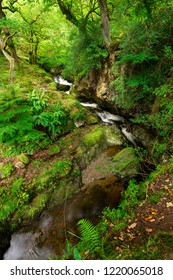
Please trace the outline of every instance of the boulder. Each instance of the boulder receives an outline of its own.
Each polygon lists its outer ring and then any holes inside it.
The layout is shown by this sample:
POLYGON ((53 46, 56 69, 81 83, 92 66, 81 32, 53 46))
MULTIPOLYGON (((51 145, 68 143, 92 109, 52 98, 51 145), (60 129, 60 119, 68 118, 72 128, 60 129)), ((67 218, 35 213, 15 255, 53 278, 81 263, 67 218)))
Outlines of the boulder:
POLYGON ((114 174, 122 178, 132 178, 139 174, 140 165, 140 161, 139 160, 136 156, 135 153, 135 149, 131 147, 126 147, 128 148, 125 148, 114 156, 112 160, 113 162, 113 170, 114 174))
POLYGON ((109 147, 117 146, 125 144, 124 143, 124 141, 120 132, 118 128, 115 126, 95 125, 82 137, 80 141, 80 145, 77 150, 77 152, 75 156, 80 165, 81 169, 86 168, 90 162, 98 156, 105 149, 109 147))

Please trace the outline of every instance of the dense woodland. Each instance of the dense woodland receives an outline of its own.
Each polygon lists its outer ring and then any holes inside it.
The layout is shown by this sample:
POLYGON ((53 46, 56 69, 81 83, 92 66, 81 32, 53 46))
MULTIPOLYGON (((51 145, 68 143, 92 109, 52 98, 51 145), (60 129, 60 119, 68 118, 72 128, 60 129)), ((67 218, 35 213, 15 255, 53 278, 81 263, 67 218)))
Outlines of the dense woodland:
MULTIPOLYGON (((168 0, 62 0, 0 0, 0 196, 0 233, 6 237, 1 245, 1 256, 8 246, 11 234, 23 225, 38 219, 44 210, 56 206, 51 200, 58 188, 69 185, 69 180, 73 180, 74 190, 83 170, 79 163, 83 147, 79 152, 79 143, 89 151, 91 145, 101 143, 103 135, 95 125, 95 121, 89 123, 89 119, 96 118, 80 105, 78 89, 85 84, 89 85, 84 95, 86 100, 91 98, 107 108, 128 118, 132 126, 139 127, 152 134, 152 141, 134 149, 143 168, 137 176, 130 176, 126 182, 126 188, 121 195, 121 200, 118 206, 104 208, 97 224, 93 224, 89 219, 78 220, 78 229, 80 237, 75 244, 66 236, 66 252, 53 258, 73 259, 172 259, 173 249, 173 229, 170 224, 173 213, 173 142, 172 138, 173 124, 173 2, 168 0), (74 84, 69 95, 57 89, 52 77, 60 75, 74 84), (103 74, 106 68, 107 89, 105 93, 106 102, 96 94, 94 85, 103 74), (77 144, 77 155, 67 151, 77 144), (85 129, 91 129, 90 136, 84 138, 85 129), (84 126, 76 127, 75 122, 83 122, 84 126), (144 231, 140 232, 142 218, 144 231), (43 160, 44 152, 49 156, 43 160), (35 169, 39 170, 38 174, 33 173, 35 169)), ((65 189, 65 200, 72 195, 65 189)))

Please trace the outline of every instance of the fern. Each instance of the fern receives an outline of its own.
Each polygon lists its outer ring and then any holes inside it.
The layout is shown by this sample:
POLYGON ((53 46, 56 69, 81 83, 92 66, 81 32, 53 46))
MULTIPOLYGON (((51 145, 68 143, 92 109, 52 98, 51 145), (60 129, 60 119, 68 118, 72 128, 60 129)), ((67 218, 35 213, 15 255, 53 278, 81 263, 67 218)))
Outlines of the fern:
POLYGON ((83 251, 88 250, 92 253, 95 253, 100 251, 101 249, 101 243, 99 233, 97 229, 95 227, 90 221, 85 219, 81 219, 78 223, 79 229, 81 236, 81 240, 78 244, 79 249, 83 251))

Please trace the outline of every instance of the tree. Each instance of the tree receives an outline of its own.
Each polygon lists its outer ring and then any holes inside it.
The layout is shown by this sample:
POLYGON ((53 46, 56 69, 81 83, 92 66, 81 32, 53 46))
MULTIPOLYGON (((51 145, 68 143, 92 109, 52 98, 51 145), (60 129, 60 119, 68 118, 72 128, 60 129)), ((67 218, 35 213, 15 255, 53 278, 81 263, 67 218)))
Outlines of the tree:
POLYGON ((90 20, 94 21, 94 19, 93 15, 102 17, 101 18, 101 27, 103 35, 103 40, 106 48, 109 49, 110 43, 110 33, 109 14, 107 2, 106 0, 100 0, 94 1, 90 0, 86 1, 82 1, 82 0, 77 3, 76 1, 67 1, 57 0, 57 4, 58 4, 62 12, 70 22, 76 26, 79 30, 83 32, 86 31, 88 21, 90 20), (99 16, 98 10, 98 6, 100 10, 100 14, 99 16))
POLYGON ((4 35, 5 38, 4 37, 5 48, 7 48, 8 46, 10 53, 11 57, 13 58, 16 64, 18 64, 18 58, 17 54, 12 38, 13 36, 10 35, 10 32, 8 26, 6 24, 6 16, 4 12, 4 8, 2 4, 3 0, 0 0, 0 21, 4 23, 3 24, 2 27, 0 24, 1 41, 1 50, 3 49, 4 51, 3 42, 2 44, 3 39, 2 36, 4 35), (5 39, 7 39, 8 37, 8 40, 5 39))
POLYGON ((12 37, 15 34, 13 34, 11 35, 4 40, 3 39, 0 35, 0 48, 5 57, 7 58, 10 63, 10 81, 12 84, 14 69, 14 65, 15 61, 13 57, 10 55, 6 49, 8 42, 12 37))
POLYGON ((106 0, 98 0, 98 2, 100 9, 101 22, 103 35, 104 40, 106 48, 109 49, 110 45, 110 30, 109 17, 109 13, 108 9, 107 2, 106 0))

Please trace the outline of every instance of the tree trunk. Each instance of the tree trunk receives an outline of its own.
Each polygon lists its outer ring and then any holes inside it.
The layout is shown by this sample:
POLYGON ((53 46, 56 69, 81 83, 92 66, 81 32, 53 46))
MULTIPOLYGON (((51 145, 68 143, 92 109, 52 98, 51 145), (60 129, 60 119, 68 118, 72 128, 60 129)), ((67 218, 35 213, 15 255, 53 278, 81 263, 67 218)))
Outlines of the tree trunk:
POLYGON ((8 60, 10 63, 10 83, 14 82, 13 81, 14 73, 14 67, 15 61, 14 59, 5 49, 6 44, 5 43, 1 37, 0 38, 0 49, 4 55, 8 60))
MULTIPOLYGON (((15 63, 17 64, 19 63, 18 58, 14 44, 12 39, 11 37, 8 41, 8 47, 11 55, 14 59, 15 63)), ((3 11, 2 2, 4 0, 0 0, 0 20, 2 19, 6 19, 6 17, 3 11)), ((6 38, 9 37, 10 37, 10 33, 7 27, 6 27, 1 30, 0 28, 0 31, 3 31, 6 38)))
POLYGON ((100 8, 101 22, 102 27, 103 37, 105 44, 106 47, 109 51, 110 43, 110 30, 109 17, 109 13, 107 5, 107 1, 105 0, 98 0, 99 8, 100 8))

